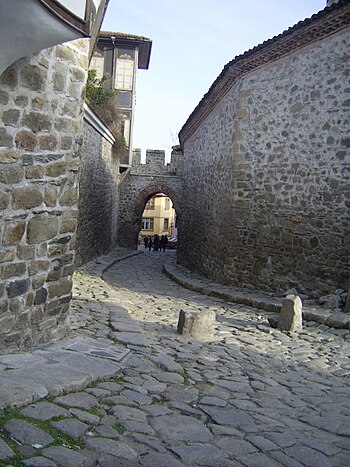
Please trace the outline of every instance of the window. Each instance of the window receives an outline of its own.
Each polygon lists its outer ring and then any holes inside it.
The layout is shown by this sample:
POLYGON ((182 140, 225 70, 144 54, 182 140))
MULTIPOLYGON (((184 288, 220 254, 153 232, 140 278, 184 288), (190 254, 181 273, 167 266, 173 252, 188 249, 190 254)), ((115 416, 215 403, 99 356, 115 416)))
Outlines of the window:
POLYGON ((118 91, 117 96, 117 101, 120 106, 120 107, 124 107, 131 108, 132 106, 132 93, 128 91, 118 91))
POLYGON ((133 87, 134 62, 133 60, 121 58, 116 59, 116 71, 115 88, 119 90, 124 90, 131 91, 133 87))
POLYGON ((163 229, 164 231, 168 231, 169 227, 169 220, 168 218, 164 218, 164 224, 163 229))
POLYGON ((104 72, 104 58, 102 55, 98 56, 99 55, 94 55, 91 60, 90 69, 95 69, 96 71, 96 78, 101 79, 102 79, 104 72))
POLYGON ((165 200, 165 210, 169 210, 170 208, 170 200, 171 199, 167 198, 165 200))
POLYGON ((118 58, 127 59, 131 60, 134 59, 135 51, 136 50, 128 48, 122 47, 118 47, 118 58))
POLYGON ((145 209, 148 210, 154 210, 155 206, 155 202, 154 198, 151 198, 146 204, 145 209))
POLYGON ((154 223, 154 219, 152 218, 142 218, 142 230, 153 230, 154 223))

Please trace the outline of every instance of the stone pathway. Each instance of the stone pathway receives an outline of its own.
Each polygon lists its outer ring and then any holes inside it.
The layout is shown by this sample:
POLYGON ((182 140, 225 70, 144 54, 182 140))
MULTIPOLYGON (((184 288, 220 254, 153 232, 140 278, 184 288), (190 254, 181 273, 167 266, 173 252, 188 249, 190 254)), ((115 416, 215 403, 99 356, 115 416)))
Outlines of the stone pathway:
MULTIPOLYGON (((293 335, 273 329, 268 325, 269 312, 242 304, 229 303, 217 298, 198 294, 171 281, 162 272, 162 265, 174 270, 174 252, 147 252, 137 255, 108 267, 119 255, 102 258, 88 265, 76 274, 74 301, 72 308, 72 337, 55 353, 87 358, 97 366, 112 365, 111 373, 76 385, 75 390, 61 391, 31 404, 5 409, 0 412, 0 465, 57 466, 145 466, 156 467, 197 466, 298 467, 349 466, 350 462, 350 330, 333 328, 313 321, 306 322, 301 333, 293 335), (189 341, 176 334, 178 314, 182 310, 213 310, 217 316, 216 337, 209 342, 189 341)), ((6 374, 6 357, 0 357, 0 377, 6 374)), ((81 360, 76 360, 76 372, 80 371, 81 360)), ((43 380, 49 365, 47 359, 43 371, 43 380)))

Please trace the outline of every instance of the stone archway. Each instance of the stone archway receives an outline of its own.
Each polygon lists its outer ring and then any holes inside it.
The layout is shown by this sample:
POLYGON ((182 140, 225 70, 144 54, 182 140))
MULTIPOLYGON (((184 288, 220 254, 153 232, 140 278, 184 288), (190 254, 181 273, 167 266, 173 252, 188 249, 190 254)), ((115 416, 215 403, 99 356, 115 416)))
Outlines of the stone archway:
POLYGON ((178 225, 178 229, 181 235, 181 209, 182 179, 179 177, 154 177, 150 185, 150 177, 134 176, 130 176, 127 185, 122 189, 120 200, 118 239, 120 245, 133 248, 137 247, 138 234, 141 228, 141 222, 143 211, 148 200, 156 193, 165 193, 172 201, 177 214, 178 225))

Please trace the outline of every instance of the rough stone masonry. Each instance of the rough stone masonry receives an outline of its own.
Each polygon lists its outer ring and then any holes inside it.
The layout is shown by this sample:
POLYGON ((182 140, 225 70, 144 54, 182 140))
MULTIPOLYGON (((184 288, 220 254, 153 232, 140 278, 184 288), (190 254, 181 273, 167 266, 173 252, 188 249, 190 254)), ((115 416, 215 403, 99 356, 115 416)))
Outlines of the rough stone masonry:
POLYGON ((179 243, 179 261, 191 269, 223 283, 262 289, 284 291, 292 287, 312 296, 326 295, 338 289, 348 289, 350 270, 350 215, 350 164, 349 112, 350 106, 349 66, 350 34, 349 22, 350 2, 342 0, 328 8, 230 62, 194 111, 180 132, 180 139, 184 153, 182 224, 186 226, 186 242, 179 243))
POLYGON ((65 335, 68 330, 68 313, 71 296, 77 214, 79 156, 81 141, 83 101, 81 97, 86 77, 88 39, 82 39, 51 48, 20 60, 6 70, 0 78, 0 238, 0 349, 22 348, 56 339, 65 335))

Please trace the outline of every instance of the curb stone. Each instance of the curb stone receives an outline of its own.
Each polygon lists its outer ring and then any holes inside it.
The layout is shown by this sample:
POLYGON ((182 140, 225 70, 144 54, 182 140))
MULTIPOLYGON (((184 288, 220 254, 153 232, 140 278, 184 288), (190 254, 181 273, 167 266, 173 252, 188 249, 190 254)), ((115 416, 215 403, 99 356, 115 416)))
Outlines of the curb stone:
MULTIPOLYGON (((255 308, 264 310, 268 312, 279 313, 282 306, 282 298, 272 297, 266 293, 239 289, 239 288, 224 286, 204 278, 200 278, 199 274, 194 274, 183 266, 164 264, 163 271, 166 276, 183 287, 201 294, 223 299, 228 302, 232 302, 249 306, 255 308)), ((321 324, 325 324, 330 327, 350 330, 350 314, 346 313, 334 313, 332 310, 318 306, 313 306, 303 305, 303 319, 306 321, 313 321, 321 324)))

